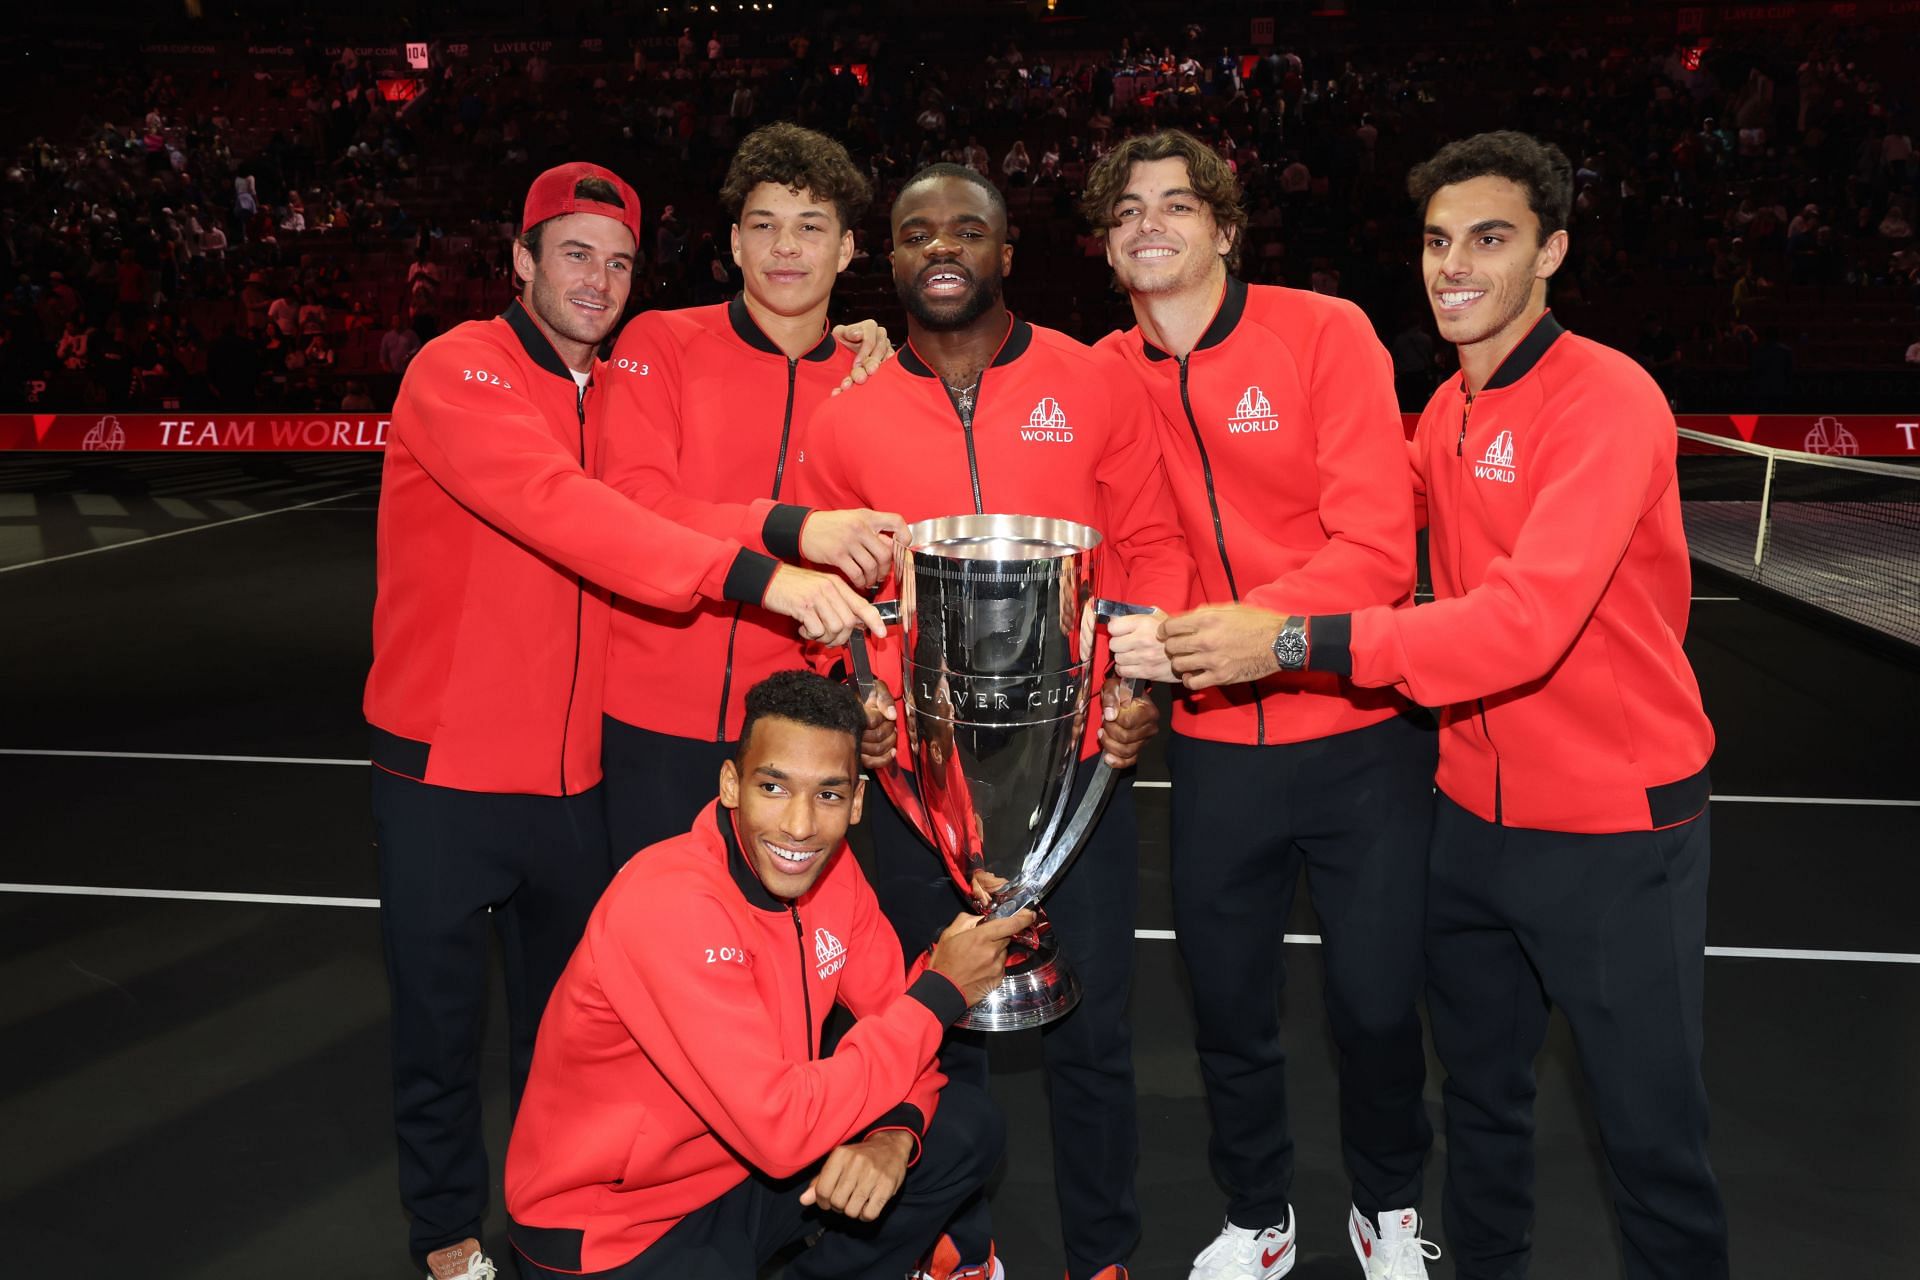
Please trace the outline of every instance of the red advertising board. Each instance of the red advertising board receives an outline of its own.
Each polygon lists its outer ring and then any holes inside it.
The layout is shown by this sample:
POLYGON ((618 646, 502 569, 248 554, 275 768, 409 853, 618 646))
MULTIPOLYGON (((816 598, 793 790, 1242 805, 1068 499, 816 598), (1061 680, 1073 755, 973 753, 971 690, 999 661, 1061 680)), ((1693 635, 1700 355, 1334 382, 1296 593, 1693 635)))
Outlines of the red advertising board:
POLYGON ((1681 428, 1787 451, 1832 455, 1892 458, 1920 458, 1920 411, 1898 415, 1840 414, 1759 415, 1679 414, 1677 423, 1681 428))
MULTIPOLYGON (((378 451, 384 447, 390 418, 377 414, 313 413, 196 414, 182 411, 170 413, 0 414, 0 451, 285 451, 289 452, 378 451)), ((1682 414, 1677 422, 1683 428, 1778 449, 1825 454, 1920 459, 1920 412, 1900 415, 1831 414, 1765 415, 1682 414)), ((1405 429, 1411 435, 1418 415, 1403 415, 1405 429)))
POLYGON ((387 415, 332 413, 195 414, 177 412, 156 414, 142 413, 0 415, 0 450, 173 452, 178 451, 284 451, 289 452, 378 451, 384 448, 389 419, 387 415))

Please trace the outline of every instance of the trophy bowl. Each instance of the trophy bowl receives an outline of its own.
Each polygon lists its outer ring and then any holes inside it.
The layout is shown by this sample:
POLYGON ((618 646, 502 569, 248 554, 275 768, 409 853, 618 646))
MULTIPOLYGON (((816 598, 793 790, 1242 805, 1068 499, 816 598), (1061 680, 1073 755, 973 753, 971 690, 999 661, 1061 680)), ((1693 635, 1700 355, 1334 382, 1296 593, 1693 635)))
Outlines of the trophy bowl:
MULTIPOLYGON (((1111 769, 1101 760, 1077 806, 1070 804, 1088 714, 1097 699, 1091 638, 1093 621, 1146 610, 1101 599, 1096 592, 1106 551, 1100 533, 1086 525, 1046 517, 990 514, 946 517, 914 524, 895 547, 903 745, 912 773, 893 764, 877 773, 892 804, 936 851, 967 902, 987 916, 1007 916, 1032 906, 1040 918, 1011 942, 1005 979, 958 1024, 983 1031, 1042 1026, 1067 1014, 1079 1000, 1079 985, 1057 949, 1039 902, 1062 876, 1094 823, 1110 787, 1111 769)), ((851 649, 863 693, 872 687, 865 642, 856 636, 851 649)))

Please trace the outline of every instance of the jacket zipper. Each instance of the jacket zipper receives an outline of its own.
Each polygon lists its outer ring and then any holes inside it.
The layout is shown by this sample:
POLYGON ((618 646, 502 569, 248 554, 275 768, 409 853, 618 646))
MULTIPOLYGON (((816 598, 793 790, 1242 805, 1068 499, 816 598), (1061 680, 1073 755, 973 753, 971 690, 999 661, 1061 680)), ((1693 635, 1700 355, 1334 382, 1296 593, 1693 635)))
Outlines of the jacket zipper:
MULTIPOLYGON (((1210 460, 1192 408, 1189 390, 1189 355, 1178 358, 1180 393, 1184 411, 1200 458, 1219 555, 1233 599, 1238 602, 1240 598, 1235 577, 1228 554, 1210 460)), ((1256 742, 1261 746, 1265 743, 1264 707, 1256 685, 1254 706, 1256 711, 1256 742)))
MULTIPOLYGON (((780 496, 789 441, 797 381, 797 360, 788 357, 787 393, 781 435, 772 487, 772 499, 777 502, 780 496)), ((724 743, 727 739, 727 716, 730 700, 732 665, 738 627, 744 608, 744 604, 737 604, 731 621, 726 649, 715 742, 724 743)))
MULTIPOLYGON (((560 795, 569 795, 566 772, 566 753, 571 724, 571 712, 577 692, 583 622, 584 592, 584 578, 576 573, 575 648, 560 751, 560 795)), ((584 469, 587 463, 584 435, 586 421, 584 405, 585 384, 576 384, 576 407, 578 430, 577 442, 580 466, 584 469)))
MULTIPOLYGON (((1503 802, 1500 755, 1491 737, 1485 699, 1477 700, 1483 735, 1494 753, 1495 765, 1494 792, 1494 825, 1503 825, 1503 802)), ((1456 444, 1456 458, 1464 458, 1464 442, 1467 434, 1475 393, 1468 390, 1463 403, 1461 424, 1456 444)), ((1456 537, 1456 571, 1461 563, 1462 545, 1456 537)), ((1462 534, 1462 528, 1456 528, 1456 534, 1462 534)))
POLYGON ((978 409, 984 390, 984 368, 975 383, 974 404, 974 414, 970 416, 961 415, 955 405, 956 416, 960 419, 964 431, 974 509, 974 514, 984 514, 984 509, 973 427, 973 418, 977 416, 978 409))
POLYGON ((806 1021, 805 1030, 810 1061, 816 1058, 810 994, 810 985, 805 977, 808 960, 804 929, 796 903, 790 903, 789 907, 795 928, 800 960, 800 976, 806 1021))
POLYGON ((1483 734, 1494 754, 1495 764, 1494 791, 1494 825, 1503 825, 1503 812, 1502 773, 1500 754, 1491 737, 1490 726, 1485 699, 1477 699, 1483 734))

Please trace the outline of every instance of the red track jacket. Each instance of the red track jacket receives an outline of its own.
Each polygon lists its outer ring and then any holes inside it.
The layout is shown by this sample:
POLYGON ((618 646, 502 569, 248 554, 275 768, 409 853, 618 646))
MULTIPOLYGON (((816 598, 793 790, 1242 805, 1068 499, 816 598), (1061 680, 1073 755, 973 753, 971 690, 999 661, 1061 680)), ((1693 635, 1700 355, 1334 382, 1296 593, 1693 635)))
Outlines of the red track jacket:
MULTIPOLYGON (((740 296, 729 304, 642 314, 627 326, 604 370, 605 389, 593 410, 604 446, 602 478, 643 505, 686 525, 796 563, 805 508, 780 502, 794 490, 792 443, 809 416, 847 376, 854 356, 827 335, 804 357, 792 361, 757 327, 740 296)), ((605 697, 605 711, 617 720, 658 733, 710 741, 734 741, 744 720, 744 692, 772 672, 802 664, 801 646, 794 623, 766 610, 709 599, 682 613, 619 599, 615 604, 605 697)))
POLYGON ((776 565, 772 559, 656 516, 592 477, 597 449, 584 407, 592 400, 517 301, 500 319, 464 323, 427 345, 407 370, 393 411, 379 505, 373 662, 364 699, 376 766, 433 784, 474 792, 574 795, 599 782, 600 714, 609 614, 606 589, 663 607, 686 609, 701 597, 759 601, 776 565))
POLYGON ((593 1272, 617 1266, 644 1251, 686 1215, 722 1196, 755 1169, 777 1178, 794 1175, 867 1131, 904 1129, 920 1139, 945 1081, 934 1065, 946 1027, 965 1012, 964 996, 942 975, 920 967, 905 975, 900 947, 858 865, 843 842, 811 890, 789 903, 763 888, 738 845, 730 812, 709 803, 688 834, 655 846, 626 864, 600 901, 546 1008, 505 1165, 505 1188, 516 1248, 550 1269, 593 1272), (836 999, 859 1019, 828 1058, 818 1058, 821 1028, 836 999))
POLYGON ((1564 331, 1549 313, 1470 400, 1459 377, 1436 390, 1418 425, 1411 455, 1427 508, 1436 602, 1406 611, 1380 608, 1309 620, 1310 664, 1369 686, 1392 686, 1443 713, 1438 785, 1453 800, 1485 821, 1583 834, 1655 829, 1692 819, 1708 802, 1707 762, 1715 740, 1682 642, 1688 620, 1691 578, 1675 470, 1677 438, 1673 416, 1653 380, 1627 356, 1564 331))
MULTIPOLYGON (((939 379, 910 343, 859 390, 830 400, 816 412, 808 425, 799 472, 801 500, 821 509, 865 506, 899 512, 910 522, 968 513, 1007 513, 1061 518, 1091 525, 1112 543, 1103 595, 1144 603, 1186 599, 1194 570, 1172 509, 1148 411, 1110 362, 1067 336, 1017 320, 978 385, 972 430, 966 430, 939 379)), ((900 632, 871 645, 873 669, 899 698, 900 632)), ((1082 757, 1096 754, 1100 716, 1091 713, 1082 757)), ((1102 631, 1095 652, 1095 672, 1108 670, 1102 631)))
MULTIPOLYGON (((1390 361, 1363 313, 1349 302, 1293 289, 1247 285, 1230 276, 1219 312, 1185 361, 1149 345, 1136 329, 1109 335, 1100 347, 1119 353, 1143 382, 1154 405, 1168 478, 1199 574, 1199 593, 1180 605, 1237 601, 1264 608, 1327 613, 1411 601, 1416 572, 1412 492, 1405 473, 1405 437, 1394 396, 1390 361)), ((1329 673, 1277 673, 1261 680, 1186 694, 1175 700, 1174 729, 1197 739, 1247 744, 1300 742, 1361 728, 1395 715, 1400 704, 1390 693, 1359 689, 1329 673)))

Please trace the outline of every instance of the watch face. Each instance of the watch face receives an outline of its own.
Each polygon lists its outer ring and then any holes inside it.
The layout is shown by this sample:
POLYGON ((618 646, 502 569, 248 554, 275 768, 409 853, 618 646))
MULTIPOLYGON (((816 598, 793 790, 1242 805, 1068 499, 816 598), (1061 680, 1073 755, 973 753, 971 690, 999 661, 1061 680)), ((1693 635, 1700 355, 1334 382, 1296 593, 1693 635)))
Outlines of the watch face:
POLYGON ((1273 644, 1273 650, 1282 670, 1298 671, 1303 669, 1307 658, 1308 648, 1306 637, 1302 631, 1293 627, 1287 627, 1280 632, 1273 644))

